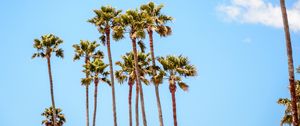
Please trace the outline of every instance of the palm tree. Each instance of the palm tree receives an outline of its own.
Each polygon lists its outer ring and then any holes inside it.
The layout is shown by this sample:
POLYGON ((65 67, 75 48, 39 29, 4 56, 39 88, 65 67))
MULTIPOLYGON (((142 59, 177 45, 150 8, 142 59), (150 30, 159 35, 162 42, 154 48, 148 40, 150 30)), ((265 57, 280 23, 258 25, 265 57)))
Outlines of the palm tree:
POLYGON ((54 120, 54 116, 53 116, 55 112, 57 115, 57 117, 55 119, 57 123, 58 126, 63 126, 63 125, 66 121, 65 117, 63 113, 60 113, 63 111, 59 108, 56 108, 54 112, 53 109, 54 111, 53 107, 48 107, 50 108, 45 108, 44 112, 41 115, 45 117, 46 119, 42 121, 42 124, 45 124, 45 126, 54 126, 53 123, 54 123, 53 118, 54 120))
MULTIPOLYGON (((92 41, 94 42, 80 40, 80 43, 78 44, 73 45, 74 51, 75 51, 75 55, 73 59, 74 61, 77 60, 78 60, 83 57, 84 59, 85 57, 85 65, 89 63, 90 62, 90 58, 100 52, 95 53, 95 49, 100 45, 95 42, 97 41, 92 41)), ((90 71, 89 71, 85 69, 83 72, 86 74, 86 77, 81 80, 82 85, 86 87, 86 125, 89 126, 89 92, 89 86, 91 82, 90 71)))
POLYGON ((299 125, 298 118, 296 95, 295 85, 294 68, 293 60, 292 49, 290 34, 289 29, 288 18, 285 5, 285 0, 280 0, 282 16, 284 28, 286 41, 286 45, 288 60, 288 64, 289 78, 290 86, 291 102, 292 114, 293 120, 293 124, 294 126, 298 126, 299 125))
POLYGON ((109 72, 105 70, 109 65, 104 63, 102 60, 103 60, 103 53, 99 51, 101 53, 99 53, 94 56, 93 57, 93 61, 88 63, 88 64, 84 66, 86 70, 88 70, 91 74, 91 80, 94 81, 95 86, 94 95, 94 105, 93 122, 93 126, 97 125, 96 124, 96 119, 97 105, 97 101, 98 87, 99 81, 106 83, 110 85, 110 80, 106 78, 109 74, 109 72))
MULTIPOLYGON (((51 69, 51 57, 52 53, 55 53, 56 56, 62 58, 64 57, 63 50, 58 46, 64 42, 58 37, 52 34, 48 34, 46 35, 41 36, 41 40, 37 39, 34 39, 34 42, 33 46, 36 50, 37 48, 37 52, 33 54, 32 58, 41 57, 41 58, 45 58, 47 59, 48 71, 50 83, 50 89, 51 99, 53 110, 53 118, 56 118, 55 108, 55 104, 53 87, 53 83, 51 69)), ((56 121, 53 121, 53 126, 57 126, 56 123, 56 121)))
MULTIPOLYGON (((159 35, 164 37, 170 35, 172 31, 170 27, 165 25, 167 22, 173 20, 172 17, 161 14, 161 10, 163 7, 163 5, 156 5, 152 2, 150 2, 147 4, 141 5, 140 10, 142 11, 143 15, 147 20, 147 22, 145 26, 145 28, 147 31, 149 38, 150 51, 152 60, 152 64, 155 68, 156 64, 155 61, 154 48, 153 35, 153 31, 156 31, 159 35)), ((163 118, 161 105, 160 100, 159 89, 159 85, 158 83, 154 83, 158 110, 158 114, 159 118, 160 126, 163 126, 163 118)), ((156 76, 156 69, 153 68, 153 77, 156 76)), ((152 82, 156 82, 155 80, 152 82)))
MULTIPOLYGON (((121 15, 120 18, 115 19, 116 23, 114 29, 115 33, 119 33, 120 34, 125 32, 123 31, 127 28, 128 33, 129 31, 129 36, 132 42, 133 51, 134 55, 135 67, 136 79, 138 80, 136 85, 137 91, 138 92, 140 93, 141 97, 140 96, 141 102, 142 112, 143 122, 144 126, 147 126, 147 123, 145 110, 144 99, 142 90, 142 86, 140 83, 140 73, 138 69, 138 61, 137 44, 137 39, 141 39, 140 40, 145 38, 145 32, 143 28, 145 27, 145 21, 141 13, 138 12, 138 10, 127 10, 126 13, 121 15)), ((136 112, 136 124, 137 126, 139 125, 138 118, 138 102, 136 102, 135 110, 136 112)), ((138 101, 138 94, 136 97, 136 101, 138 101)))
POLYGON ((174 56, 168 55, 170 56, 163 57, 159 57, 158 60, 161 64, 165 72, 166 72, 165 75, 168 79, 169 81, 169 86, 170 92, 172 96, 173 115, 174 122, 174 126, 177 126, 177 122, 176 103, 175 94, 177 86, 178 83, 179 87, 185 91, 189 90, 188 89, 188 85, 182 81, 182 76, 185 77, 196 76, 197 72, 195 66, 191 65, 187 57, 179 56, 174 56))
MULTIPOLYGON (((120 61, 116 62, 116 65, 120 66, 121 68, 122 69, 115 72, 116 78, 121 84, 125 81, 128 81, 129 89, 128 101, 129 103, 129 126, 132 126, 132 107, 131 103, 132 99, 132 88, 134 83, 136 83, 135 67, 134 60, 134 56, 133 52, 129 52, 131 53, 126 53, 126 55, 122 56, 122 60, 124 61, 120 61)), ((139 53, 138 54, 138 58, 140 74, 140 77, 143 83, 147 85, 149 84, 149 82, 146 78, 146 75, 149 74, 150 70, 149 67, 150 69, 149 63, 151 60, 149 56, 149 54, 146 54, 142 52, 141 52, 139 53)))
MULTIPOLYGON (((113 28, 114 20, 121 12, 121 10, 117 10, 114 8, 110 6, 103 6, 98 10, 94 10, 94 12, 96 15, 95 17, 87 21, 95 25, 100 33, 102 34, 100 38, 103 44, 107 46, 107 51, 109 60, 110 70, 112 93, 113 115, 114 119, 114 126, 117 126, 117 122, 116 103, 115 93, 114 80, 113 63, 112 59, 110 45, 110 37, 111 29, 113 28)), ((123 36, 122 34, 120 35, 113 33, 113 36, 115 40, 118 40, 122 38, 123 36)))

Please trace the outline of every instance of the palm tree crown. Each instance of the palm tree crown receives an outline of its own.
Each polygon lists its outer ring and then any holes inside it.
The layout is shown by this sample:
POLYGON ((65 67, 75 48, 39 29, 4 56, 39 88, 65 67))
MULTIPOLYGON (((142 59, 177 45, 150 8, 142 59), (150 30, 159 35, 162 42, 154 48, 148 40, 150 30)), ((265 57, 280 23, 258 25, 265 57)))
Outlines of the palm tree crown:
POLYGON ((124 30, 129 32, 130 34, 130 38, 133 39, 138 39, 136 38, 144 39, 145 37, 145 33, 144 28, 146 24, 146 22, 141 13, 137 10, 127 10, 125 14, 121 14, 120 17, 116 18, 116 27, 114 28, 114 32, 119 34, 123 32, 124 34, 124 30))
POLYGON ((107 32, 107 30, 111 28, 116 30, 116 32, 113 32, 113 37, 115 40, 119 40, 123 38, 124 37, 123 35, 122 28, 118 26, 116 26, 116 22, 115 21, 120 13, 123 11, 121 10, 117 10, 114 8, 110 6, 103 6, 98 10, 94 10, 94 13, 97 15, 91 19, 90 19, 87 21, 95 25, 98 29, 98 30, 101 34, 100 39, 103 44, 106 45, 106 36, 105 32, 107 32))
POLYGON ((101 52, 100 55, 98 54, 93 57, 94 60, 86 65, 84 65, 85 69, 91 73, 91 80, 99 82, 98 81, 104 82, 110 85, 110 80, 106 77, 110 74, 107 70, 106 72, 106 68, 110 65, 104 63, 103 60, 102 62, 103 56, 101 52))
MULTIPOLYGON (((97 44, 96 41, 91 42, 87 40, 86 41, 84 40, 80 40, 80 44, 74 44, 73 47, 75 50, 75 55, 73 59, 74 61, 77 60, 78 60, 83 57, 88 57, 88 58, 92 57, 95 53, 96 48, 101 45, 99 44, 97 44)), ((99 53, 98 51, 97 53, 99 53)))
POLYGON ((55 53, 56 56, 59 57, 63 58, 64 56, 63 50, 60 47, 59 49, 59 45, 63 43, 63 41, 58 37, 52 34, 49 34, 41 36, 41 40, 37 39, 34 39, 34 43, 33 46, 36 50, 37 48, 37 52, 33 54, 32 58, 40 57, 45 58, 50 58, 52 53, 55 53))
MULTIPOLYGON (((47 107, 41 115, 45 117, 46 119, 42 121, 42 124, 45 124, 45 126, 53 126, 53 108, 51 107, 48 108, 47 107)), ((63 126, 63 125, 66 121, 65 117, 63 113, 60 113, 63 111, 59 108, 56 108, 56 112, 57 116, 56 121, 58 126, 63 126)))
POLYGON ((178 57, 176 56, 168 55, 170 56, 163 57, 159 57, 158 60, 161 64, 164 70, 165 72, 166 70, 165 76, 167 76, 170 81, 172 81, 171 85, 172 84, 178 84, 182 90, 187 91, 188 89, 188 85, 182 81, 182 77, 181 76, 187 77, 191 76, 195 76, 197 75, 197 71, 195 67, 196 66, 190 65, 190 64, 187 57, 179 56, 178 57))
POLYGON ((164 24, 171 21, 174 19, 170 16, 168 16, 161 13, 161 10, 164 6, 162 4, 158 5, 154 5, 156 4, 152 2, 147 3, 149 4, 145 4, 140 6, 140 10, 142 11, 142 16, 145 18, 146 22, 145 28, 146 28, 148 32, 152 32, 152 30, 155 30, 159 35, 164 37, 170 35, 171 35, 172 31, 171 27, 170 27, 164 24))
MULTIPOLYGON (((129 52, 131 53, 126 53, 126 55, 122 56, 122 60, 124 61, 120 61, 116 62, 116 65, 121 67, 121 69, 115 72, 116 77, 119 82, 122 83, 125 81, 130 81, 133 85, 136 79, 135 70, 134 60, 134 56, 133 52, 129 52)), ((150 68, 150 64, 151 58, 148 56, 151 54, 146 54, 142 52, 139 52, 138 55, 138 62, 140 74, 140 78, 143 83, 147 85, 149 84, 149 80, 146 77, 147 75, 151 73, 150 68)))

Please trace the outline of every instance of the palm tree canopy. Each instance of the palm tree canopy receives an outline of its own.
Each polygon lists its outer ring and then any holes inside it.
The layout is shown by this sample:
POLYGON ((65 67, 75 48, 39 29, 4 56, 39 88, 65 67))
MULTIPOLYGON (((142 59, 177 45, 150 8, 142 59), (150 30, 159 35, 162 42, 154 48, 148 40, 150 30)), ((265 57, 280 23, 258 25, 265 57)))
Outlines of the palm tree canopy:
POLYGON ((34 43, 33 46, 36 50, 37 48, 37 52, 33 54, 32 58, 40 57, 44 58, 47 57, 51 57, 51 53, 55 53, 56 56, 59 57, 63 58, 64 56, 63 50, 60 47, 59 49, 59 45, 63 43, 63 40, 56 36, 52 34, 47 34, 42 36, 41 35, 41 39, 34 39, 34 43))
POLYGON ((84 64, 85 69, 89 71, 91 74, 91 80, 97 81, 95 80, 99 81, 99 80, 110 85, 111 83, 109 79, 106 77, 110 74, 106 69, 109 65, 104 63, 102 59, 103 59, 103 57, 97 56, 93 58, 93 61, 85 65, 84 64))
POLYGON ((105 45, 106 39, 105 33, 108 27, 109 28, 115 29, 113 33, 113 37, 115 40, 119 40, 123 38, 123 32, 122 27, 116 26, 116 22, 118 19, 117 20, 118 15, 122 12, 122 10, 118 10, 110 6, 103 6, 99 9, 94 10, 94 12, 96 16, 87 21, 93 24, 97 27, 99 32, 102 34, 100 38, 101 42, 105 45))
POLYGON ((145 33, 144 28, 146 25, 146 21, 144 17, 142 15, 138 10, 127 10, 125 14, 121 14, 116 20, 116 26, 121 27, 119 28, 115 28, 114 31, 117 32, 119 30, 123 32, 127 30, 130 34, 130 38, 133 39, 139 38, 140 39, 144 39, 145 37, 145 33))
MULTIPOLYGON (((74 44, 73 46, 75 53, 73 60, 76 61, 74 60, 78 60, 82 57, 92 57, 95 53, 96 48, 99 46, 101 46, 95 42, 97 41, 95 41, 91 42, 87 40, 80 40, 80 43, 78 44, 74 44)), ((99 51, 98 53, 100 53, 99 51)))
MULTIPOLYGON (((181 55, 179 56, 175 56, 169 55, 165 57, 159 57, 158 60, 166 73, 165 73, 160 70, 159 74, 157 74, 161 76, 163 75, 167 76, 169 80, 174 80, 180 87, 182 89, 185 91, 189 90, 188 89, 188 85, 182 81, 182 76, 186 77, 195 76, 197 75, 197 71, 195 66, 190 64, 188 58, 181 55)), ((159 80, 161 80, 160 78, 159 80)))
MULTIPOLYGON (((122 68, 121 69, 121 70, 116 71, 115 74, 117 79, 121 84, 125 81, 129 80, 130 81, 134 84, 136 76, 135 75, 134 55, 131 51, 130 53, 126 53, 126 55, 123 55, 122 58, 123 61, 120 61, 116 62, 116 65, 122 68)), ((140 75, 141 81, 147 85, 149 84, 149 80, 145 77, 150 74, 151 70, 150 69, 150 63, 151 61, 150 54, 146 54, 142 52, 139 52, 138 55, 138 64, 140 71, 140 75)))
POLYGON ((164 24, 171 21, 174 19, 170 16, 168 16, 161 13, 161 9, 165 6, 161 5, 163 4, 157 5, 156 6, 154 2, 150 2, 147 4, 141 5, 140 8, 142 15, 145 19, 147 23, 145 24, 147 24, 145 28, 150 28, 151 30, 154 29, 159 35, 164 37, 170 35, 171 35, 172 31, 171 27, 170 27, 164 24))
MULTIPOLYGON (((48 108, 44 108, 46 109, 44 111, 41 115, 45 117, 46 119, 42 121, 42 124, 45 124, 47 126, 52 126, 53 122, 53 111, 52 106, 48 108)), ((58 123, 58 126, 62 126, 66 121, 65 117, 63 113, 60 113, 63 111, 59 108, 56 108, 56 112, 57 116, 56 122, 58 123)))

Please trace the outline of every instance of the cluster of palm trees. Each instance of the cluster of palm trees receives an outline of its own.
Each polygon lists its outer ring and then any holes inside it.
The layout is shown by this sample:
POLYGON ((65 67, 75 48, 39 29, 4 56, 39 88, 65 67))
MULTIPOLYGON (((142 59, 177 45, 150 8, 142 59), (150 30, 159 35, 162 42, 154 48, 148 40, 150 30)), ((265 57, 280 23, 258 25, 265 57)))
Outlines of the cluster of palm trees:
MULTIPOLYGON (((176 99, 175 94, 178 86, 185 91, 188 90, 188 85, 184 83, 183 78, 197 75, 197 71, 194 65, 191 65, 187 57, 170 55, 164 57, 160 56, 156 57, 154 54, 154 45, 153 34, 156 33, 162 37, 170 36, 172 32, 171 27, 165 25, 172 20, 172 17, 162 14, 161 11, 164 5, 157 5, 152 2, 146 3, 148 4, 141 5, 139 9, 131 9, 126 11, 125 13, 110 6, 103 6, 99 9, 94 10, 95 16, 87 21, 96 26, 100 34, 100 40, 102 45, 107 47, 108 65, 104 61, 104 54, 98 47, 101 45, 95 41, 81 40, 79 44, 74 44, 73 47, 75 52, 74 61, 77 60, 84 59, 83 72, 86 76, 81 79, 81 84, 85 86, 86 96, 86 126, 89 126, 89 88, 91 83, 94 83, 94 106, 92 126, 96 125, 98 85, 102 82, 111 86, 112 92, 112 109, 114 120, 114 126, 117 126, 116 98, 115 95, 115 78, 121 84, 127 81, 129 88, 128 98, 129 110, 129 126, 133 126, 132 109, 132 91, 134 84, 136 89, 135 106, 135 120, 136 126, 139 126, 139 102, 141 106, 143 125, 147 126, 147 122, 142 84, 148 85, 153 84, 155 88, 155 92, 157 104, 159 121, 160 126, 164 126, 163 116, 159 91, 159 85, 162 84, 165 79, 169 81, 169 88, 172 98, 172 102, 174 126, 177 126, 176 99), (122 40, 127 34, 131 41, 132 47, 132 51, 129 52, 122 56, 121 60, 114 63, 112 57, 110 45, 111 36, 116 41, 122 40), (146 47, 143 41, 148 34, 150 49, 149 53, 144 52, 146 47), (114 64, 120 68, 114 72, 114 64), (157 60, 160 65, 156 65, 157 60)), ((49 109, 48 107, 42 115, 47 118, 42 122, 47 126, 61 126, 65 123, 65 118, 60 109, 55 107, 53 87, 51 68, 51 64, 50 60, 53 53, 58 57, 63 58, 64 54, 62 49, 58 47, 63 41, 58 37, 52 34, 42 35, 41 39, 35 39, 33 47, 37 49, 32 58, 39 57, 45 58, 47 59, 50 82, 50 88, 52 105, 49 109)))

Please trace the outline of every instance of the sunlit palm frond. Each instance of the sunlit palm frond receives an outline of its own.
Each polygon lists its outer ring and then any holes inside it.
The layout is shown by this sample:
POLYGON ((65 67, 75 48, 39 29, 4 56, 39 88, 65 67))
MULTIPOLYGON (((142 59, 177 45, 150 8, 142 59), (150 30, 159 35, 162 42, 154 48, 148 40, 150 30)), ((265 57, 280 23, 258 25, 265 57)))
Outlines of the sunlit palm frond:
POLYGON ((32 55, 32 58, 40 57, 43 58, 48 57, 50 58, 53 51, 57 55, 55 56, 63 58, 63 50, 60 48, 59 47, 63 42, 60 38, 52 34, 47 34, 42 36, 41 35, 41 39, 34 39, 33 47, 35 48, 37 52, 32 55))

